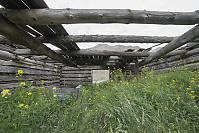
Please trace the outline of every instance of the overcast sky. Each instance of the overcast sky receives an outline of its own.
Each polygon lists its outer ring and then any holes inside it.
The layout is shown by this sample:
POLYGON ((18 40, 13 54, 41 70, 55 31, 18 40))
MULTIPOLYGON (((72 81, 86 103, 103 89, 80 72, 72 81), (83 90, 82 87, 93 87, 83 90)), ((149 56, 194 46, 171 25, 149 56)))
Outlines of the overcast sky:
MULTIPOLYGON (((59 9, 67 8, 86 9, 126 9, 139 10, 160 11, 181 11, 179 12, 187 11, 191 11, 199 10, 199 0, 45 0, 45 1, 48 5, 50 8, 59 9)), ((162 25, 140 24, 71 24, 69 25, 63 25, 68 32, 69 34, 74 35, 91 34, 116 35, 145 35, 168 36, 177 36, 182 34, 194 26, 187 26, 181 25, 183 26, 173 25, 162 25)), ((96 45, 96 43, 78 43, 79 47, 82 48, 87 48, 96 45)), ((152 46, 152 44, 124 44, 127 45, 138 45, 145 48, 152 46)), ((110 45, 114 45, 116 44, 112 44, 110 45)))

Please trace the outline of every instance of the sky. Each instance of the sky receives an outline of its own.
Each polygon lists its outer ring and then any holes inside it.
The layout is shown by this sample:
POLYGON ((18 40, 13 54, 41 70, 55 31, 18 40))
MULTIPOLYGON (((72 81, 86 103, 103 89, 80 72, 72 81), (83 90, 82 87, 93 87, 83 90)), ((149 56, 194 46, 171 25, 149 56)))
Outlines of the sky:
MULTIPOLYGON (((158 11, 187 12, 191 12, 199 10, 199 0, 45 0, 49 7, 55 9, 73 8, 76 9, 122 9, 141 10, 158 11)), ((190 29, 195 25, 184 26, 186 25, 164 25, 142 24, 71 24, 63 25, 67 31, 71 35, 93 35, 97 34, 106 35, 132 35, 165 36, 179 36, 190 29)), ((83 49, 95 46, 97 44, 103 44, 101 43, 77 43, 80 48, 83 49)), ((155 44, 134 44, 122 44, 124 45, 139 46, 145 48, 147 48, 155 44)), ((111 45, 118 45, 118 43, 105 43, 111 45)))

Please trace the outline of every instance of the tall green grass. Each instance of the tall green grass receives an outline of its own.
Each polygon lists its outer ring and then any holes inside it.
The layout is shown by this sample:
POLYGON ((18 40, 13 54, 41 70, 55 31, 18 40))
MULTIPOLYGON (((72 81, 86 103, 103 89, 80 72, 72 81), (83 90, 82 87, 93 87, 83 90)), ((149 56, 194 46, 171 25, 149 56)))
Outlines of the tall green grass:
POLYGON ((153 71, 149 72, 143 72, 139 78, 125 80, 119 69, 113 77, 113 79, 104 83, 88 86, 83 89, 79 100, 73 103, 65 110, 64 121, 60 126, 66 132, 78 132, 85 133, 89 132, 98 133, 102 133, 106 132, 113 133, 140 133, 138 132, 145 133, 180 133, 185 132, 190 133, 195 133, 199 132, 199 111, 198 107, 199 85, 199 72, 183 71, 174 71, 167 73, 154 74, 153 71))
POLYGON ((83 87, 78 100, 67 96, 65 104, 61 105, 52 95, 50 92, 44 95, 44 91, 41 89, 31 89, 19 87, 15 93, 14 89, 12 93, 8 98, 0 98, 0 123, 0 131, 9 132, 40 132, 73 133, 152 133, 199 133, 199 71, 194 71, 194 72, 186 70, 182 71, 172 70, 171 72, 154 74, 153 71, 143 71, 141 75, 138 78, 126 79, 121 72, 121 70, 115 70, 110 80, 99 84, 93 84, 83 87), (20 103, 28 104, 30 108, 19 107, 20 103), (27 90, 32 92, 32 96, 28 95, 27 90), (35 105, 36 101, 41 106, 35 105), (34 104, 30 102, 34 100, 34 104), (21 95, 17 93, 22 93, 21 95))

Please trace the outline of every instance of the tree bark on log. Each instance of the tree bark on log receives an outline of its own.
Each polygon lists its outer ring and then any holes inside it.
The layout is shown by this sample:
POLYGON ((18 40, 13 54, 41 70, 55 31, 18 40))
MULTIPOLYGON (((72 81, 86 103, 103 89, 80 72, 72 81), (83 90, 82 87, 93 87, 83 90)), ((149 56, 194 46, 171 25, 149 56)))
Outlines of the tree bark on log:
POLYGON ((158 58, 164 55, 177 48, 195 39, 199 37, 199 25, 197 25, 182 35, 180 36, 176 39, 172 41, 162 48, 155 53, 153 53, 148 57, 141 62, 140 63, 139 65, 142 66, 149 63, 153 60, 158 58))
POLYGON ((58 54, 40 42, 24 31, 22 30, 16 25, 7 20, 6 18, 1 15, 0 16, 0 33, 4 36, 8 38, 10 40, 26 46, 31 49, 49 57, 53 59, 58 60, 58 61, 71 66, 76 66, 75 64, 67 60, 62 56, 58 54))
POLYGON ((18 10, 17 12, 14 10, 6 10, 2 9, 1 12, 5 16, 13 22, 17 24, 43 25, 69 24, 78 23, 123 23, 127 24, 132 23, 155 24, 166 24, 187 25, 193 25, 199 23, 199 11, 191 12, 169 12, 151 11, 141 10, 119 9, 38 9, 18 10))

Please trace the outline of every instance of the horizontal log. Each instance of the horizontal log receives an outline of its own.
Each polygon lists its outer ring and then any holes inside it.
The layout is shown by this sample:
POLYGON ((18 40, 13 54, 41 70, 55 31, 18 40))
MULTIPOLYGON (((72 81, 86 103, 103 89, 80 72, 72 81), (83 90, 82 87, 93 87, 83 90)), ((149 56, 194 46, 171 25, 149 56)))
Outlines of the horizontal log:
MULTIPOLYGON (((178 37, 174 37, 158 36, 145 36, 127 35, 69 35, 71 36, 61 37, 38 37, 38 38, 41 42, 48 43, 53 40, 57 40, 61 39, 67 42, 73 41, 76 42, 102 42, 119 43, 168 43, 177 38, 178 37)), ((197 39, 193 41, 195 42, 199 42, 199 39, 197 39)))
MULTIPOLYGON (((105 51, 89 50, 83 50, 82 48, 82 50, 70 52, 68 52, 66 53, 70 56, 118 56, 133 57, 145 57, 149 56, 149 52, 123 52, 109 51, 105 51)), ((36 53, 31 51, 30 49, 15 49, 17 50, 13 53, 20 55, 35 55, 36 53)), ((65 52, 64 51, 56 50, 57 53, 61 54, 65 54, 65 52)), ((39 55, 38 53, 37 55, 39 55)))
POLYGON ((20 80, 19 78, 16 78, 16 74, 10 74, 8 75, 0 75, 0 82, 5 82, 20 81, 37 81, 37 80, 41 82, 43 81, 41 80, 45 81, 50 80, 57 80, 61 77, 58 76, 55 76, 41 75, 40 76, 36 75, 25 75, 21 76, 20 80))
POLYGON ((17 24, 39 25, 53 25, 62 24, 83 23, 123 23, 127 24, 132 23, 155 24, 167 24, 188 25, 193 25, 199 23, 199 13, 198 11, 192 12, 171 12, 151 11, 141 10, 119 9, 34 9, 16 10, 6 9, 1 9, 1 13, 8 18, 8 19, 17 24))
MULTIPOLYGON (((66 42, 101 42, 119 43, 168 43, 178 37, 157 36, 145 36, 127 35, 68 35, 70 36, 66 36, 48 37, 37 37, 37 39, 43 43, 50 43, 53 41, 58 40, 62 40, 66 42)), ((9 44, 11 43, 9 40, 2 36, 0 36, 0 43, 5 43, 9 44)), ((199 39, 195 39, 197 40, 193 40, 193 42, 199 42, 199 39)))
POLYGON ((91 74, 63 74, 63 72, 61 76, 65 78, 81 78, 85 77, 86 78, 91 77, 91 74))
POLYGON ((56 68, 56 66, 48 63, 44 63, 40 61, 37 61, 26 58, 22 56, 20 56, 7 52, 0 50, 0 58, 4 60, 10 60, 21 61, 33 64, 45 66, 52 67, 56 68))
POLYGON ((61 81, 66 82, 70 81, 79 82, 91 82, 91 80, 92 82, 91 77, 87 77, 89 78, 61 78, 60 81, 63 82, 61 81))
MULTIPOLYGON (((197 63, 195 64, 190 64, 176 67, 176 70, 181 70, 179 71, 186 70, 195 70, 199 68, 199 64, 197 63)), ((162 73, 167 72, 168 72, 173 70, 173 66, 172 68, 168 68, 157 70, 156 69, 155 73, 162 72, 160 73, 164 72, 162 73)))
POLYGON ((57 73, 59 71, 57 67, 52 67, 52 68, 44 66, 40 66, 36 65, 37 66, 29 64, 25 64, 22 62, 18 62, 8 61, 0 60, 1 67, 2 66, 10 66, 19 68, 24 69, 22 68, 27 68, 35 70, 49 71, 57 73))
POLYGON ((43 71, 39 70, 34 70, 27 68, 21 68, 9 66, 1 66, 0 64, 0 73, 11 74, 16 74, 18 70, 23 70, 24 75, 25 74, 38 75, 52 75, 57 76, 58 74, 54 72, 43 71))
POLYGON ((64 70, 60 73, 65 74, 91 74, 91 70, 89 71, 72 71, 74 70, 68 71, 64 71, 64 70))

